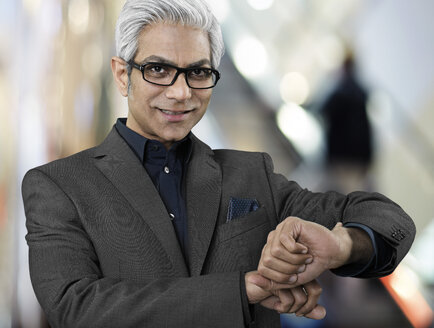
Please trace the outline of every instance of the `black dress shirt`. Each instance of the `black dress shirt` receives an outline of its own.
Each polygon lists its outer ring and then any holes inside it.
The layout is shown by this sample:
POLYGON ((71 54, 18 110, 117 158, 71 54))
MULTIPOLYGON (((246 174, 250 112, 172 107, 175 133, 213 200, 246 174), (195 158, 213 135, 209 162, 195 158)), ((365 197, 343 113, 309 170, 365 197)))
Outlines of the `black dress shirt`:
POLYGON ((116 129, 139 158, 146 170, 158 192, 168 212, 168 216, 171 220, 174 226, 185 260, 188 262, 187 241, 187 216, 184 197, 185 198, 183 179, 185 172, 185 165, 188 161, 191 153, 191 146, 190 133, 184 139, 173 144, 169 150, 168 150, 158 141, 145 138, 127 127, 125 118, 119 118, 116 123, 116 129))

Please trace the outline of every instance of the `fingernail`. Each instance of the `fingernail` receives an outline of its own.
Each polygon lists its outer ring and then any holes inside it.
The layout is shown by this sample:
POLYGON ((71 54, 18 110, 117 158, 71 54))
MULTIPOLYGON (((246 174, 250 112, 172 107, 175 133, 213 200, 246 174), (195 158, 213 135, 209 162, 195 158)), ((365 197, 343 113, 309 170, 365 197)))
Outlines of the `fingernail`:
POLYGON ((307 254, 307 249, 303 249, 302 252, 302 254, 307 254))
POLYGON ((303 265, 299 267, 298 272, 299 273, 301 273, 305 271, 306 265, 303 265))
POLYGON ((291 275, 289 278, 289 283, 291 284, 296 282, 297 280, 297 275, 291 275))
POLYGON ((305 264, 309 264, 313 262, 313 257, 309 257, 311 258, 306 259, 305 264))

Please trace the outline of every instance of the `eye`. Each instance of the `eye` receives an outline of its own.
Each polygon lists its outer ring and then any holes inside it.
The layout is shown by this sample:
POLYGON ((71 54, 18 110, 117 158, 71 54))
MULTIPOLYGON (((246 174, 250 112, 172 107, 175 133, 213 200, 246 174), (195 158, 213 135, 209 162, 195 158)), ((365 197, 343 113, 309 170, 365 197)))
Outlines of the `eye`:
POLYGON ((202 75, 204 73, 203 69, 201 69, 197 68, 199 69, 195 69, 191 72, 195 75, 202 75))
POLYGON ((191 70, 189 74, 191 78, 200 79, 206 79, 210 77, 211 75, 211 70, 207 68, 195 68, 191 70))
POLYGON ((144 71, 143 71, 145 79, 155 80, 156 79, 169 78, 177 71, 175 70, 169 66, 163 64, 157 63, 149 63, 144 66, 144 71))
POLYGON ((162 65, 154 64, 149 64, 151 65, 147 65, 146 70, 150 72, 158 74, 166 72, 166 68, 162 65))
POLYGON ((150 68, 156 72, 160 72, 164 71, 164 68, 160 66, 152 66, 154 67, 150 68))

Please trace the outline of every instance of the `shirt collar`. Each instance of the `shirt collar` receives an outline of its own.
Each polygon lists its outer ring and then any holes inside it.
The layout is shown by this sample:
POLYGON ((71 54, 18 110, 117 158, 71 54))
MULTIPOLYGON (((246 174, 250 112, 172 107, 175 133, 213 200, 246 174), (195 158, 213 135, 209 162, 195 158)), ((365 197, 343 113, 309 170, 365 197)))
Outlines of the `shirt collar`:
MULTIPOLYGON (((149 147, 146 147, 151 140, 137 133, 126 126, 127 118, 118 118, 115 127, 119 133, 138 157, 142 164, 146 157, 145 153, 149 147)), ((169 150, 170 152, 175 151, 177 157, 181 155, 184 159, 186 163, 189 161, 192 150, 192 142, 191 137, 192 133, 190 131, 187 136, 181 140, 174 143, 169 150)), ((153 140, 152 141, 153 144, 157 143, 164 147, 159 141, 153 140)))

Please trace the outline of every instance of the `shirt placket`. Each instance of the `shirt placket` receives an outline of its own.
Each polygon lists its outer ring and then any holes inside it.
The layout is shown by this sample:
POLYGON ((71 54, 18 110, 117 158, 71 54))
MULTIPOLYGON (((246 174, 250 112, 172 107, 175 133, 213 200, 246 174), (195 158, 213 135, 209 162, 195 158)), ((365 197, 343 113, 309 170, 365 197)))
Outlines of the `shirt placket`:
POLYGON ((180 210, 178 202, 179 200, 178 189, 178 178, 179 172, 176 171, 175 153, 169 152, 166 157, 165 165, 164 164, 160 173, 160 189, 160 194, 162 197, 167 209, 169 217, 172 221, 177 234, 180 245, 184 251, 185 245, 185 228, 180 216, 180 210))

